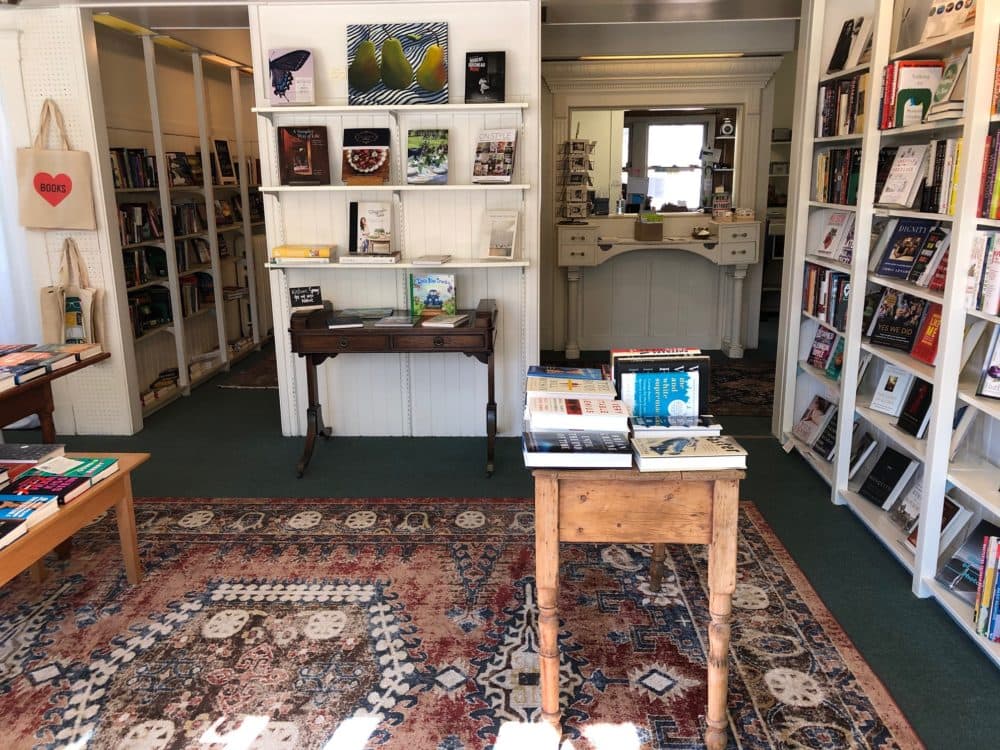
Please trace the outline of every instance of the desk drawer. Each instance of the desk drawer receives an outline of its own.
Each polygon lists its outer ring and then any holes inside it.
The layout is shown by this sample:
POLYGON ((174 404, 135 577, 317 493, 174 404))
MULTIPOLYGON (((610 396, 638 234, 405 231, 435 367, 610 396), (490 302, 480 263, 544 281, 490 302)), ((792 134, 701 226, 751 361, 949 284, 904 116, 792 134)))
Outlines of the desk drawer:
POLYGON ((394 351, 450 351, 484 350, 488 348, 486 335, 477 333, 449 333, 443 332, 433 335, 398 335, 394 337, 394 351))
POLYGON ((597 227, 583 226, 562 226, 558 228, 558 240, 560 244, 568 244, 575 243, 592 244, 597 242, 597 227))
POLYGON ((381 334, 360 334, 350 335, 333 333, 331 352, 361 352, 386 351, 389 345, 389 336, 381 334))
POLYGON ((561 244, 559 248, 558 256, 558 266, 588 266, 595 265, 595 245, 577 244, 561 244))
POLYGON ((737 243, 729 243, 721 245, 720 260, 720 264, 725 265, 748 264, 752 264, 757 262, 757 242, 739 242, 737 243))
POLYGON ((719 238, 722 243, 734 242, 755 241, 757 238, 757 229, 758 225, 755 223, 739 223, 729 224, 721 223, 717 225, 719 238))

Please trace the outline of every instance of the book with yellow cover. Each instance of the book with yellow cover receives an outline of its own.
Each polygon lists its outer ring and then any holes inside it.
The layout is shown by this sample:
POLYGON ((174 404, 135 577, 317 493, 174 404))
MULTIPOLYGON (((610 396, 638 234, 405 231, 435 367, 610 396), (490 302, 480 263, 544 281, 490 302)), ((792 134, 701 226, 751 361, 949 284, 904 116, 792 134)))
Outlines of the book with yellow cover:
POLYGON ((306 260, 320 260, 328 262, 335 256, 336 245, 295 245, 289 244, 276 246, 271 251, 272 260, 293 260, 297 261, 306 260))

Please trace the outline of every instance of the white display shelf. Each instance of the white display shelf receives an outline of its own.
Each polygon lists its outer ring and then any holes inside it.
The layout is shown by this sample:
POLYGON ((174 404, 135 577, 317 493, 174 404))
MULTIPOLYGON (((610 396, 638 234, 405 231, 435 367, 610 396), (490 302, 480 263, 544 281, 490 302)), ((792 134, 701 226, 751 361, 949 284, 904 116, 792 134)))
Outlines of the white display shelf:
POLYGON ((270 262, 265 264, 266 268, 279 270, 292 269, 315 269, 324 271, 337 270, 341 271, 359 269, 371 270, 420 269, 428 273, 434 273, 435 269, 458 268, 510 268, 514 267, 523 268, 530 266, 530 260, 515 260, 499 262, 470 260, 471 261, 450 261, 444 264, 436 265, 415 264, 407 262, 389 263, 355 263, 341 264, 336 262, 326 263, 304 263, 284 262, 278 263, 270 262))
POLYGON ((899 528, 894 525, 885 511, 853 490, 847 489, 840 492, 848 506, 856 515, 883 544, 886 549, 912 574, 914 567, 914 555, 904 543, 905 538, 899 528))
POLYGON ((920 440, 899 428, 896 423, 897 417, 873 409, 869 406, 858 404, 855 408, 856 413, 870 423, 913 458, 921 462, 925 461, 927 444, 925 440, 920 440))
POLYGON ((958 396, 960 400, 994 419, 1000 419, 1000 400, 997 399, 987 398, 977 394, 979 384, 977 380, 966 379, 959 382, 959 387, 958 396))
POLYGON ((903 351, 872 344, 866 340, 861 343, 861 348, 882 359, 893 364, 928 382, 934 382, 934 367, 913 358, 903 351))
POLYGON ((810 254, 805 255, 806 262, 821 266, 836 271, 851 274, 853 271, 850 265, 832 259, 824 258, 810 254))
POLYGON ((856 74, 866 72, 869 68, 869 64, 865 63, 831 73, 821 75, 819 79, 820 83, 847 77, 852 76, 856 74))
POLYGON ((190 276, 199 273, 205 273, 212 274, 212 267, 211 263, 204 263, 190 266, 186 269, 178 271, 178 276, 181 277, 190 276))
POLYGON ((968 458, 970 459, 960 459, 950 465, 947 476, 947 480, 974 499, 985 508, 989 509, 994 516, 1000 516, 1000 473, 1000 468, 982 459, 968 458))
POLYGON ((147 282, 134 286, 130 286, 126 287, 126 292, 134 292, 156 286, 164 287, 168 285, 169 281, 165 278, 147 282))
POLYGON ((370 185, 335 185, 301 186, 280 185, 276 186, 263 186, 259 189, 264 193, 292 193, 301 192, 305 193, 326 192, 402 192, 416 191, 418 192, 453 191, 517 191, 530 189, 530 185, 523 183, 498 183, 494 184, 458 184, 436 185, 398 184, 370 185))
POLYGON ((875 206, 873 215, 877 216, 907 218, 916 218, 937 221, 950 222, 954 221, 954 216, 950 214, 940 213, 931 213, 912 210, 875 206))
POLYGON ((804 311, 800 311, 803 317, 814 321, 823 326, 838 333, 838 334, 843 335, 843 331, 838 330, 832 323, 821 318, 813 314, 807 312, 803 310, 804 311))
POLYGON ((952 32, 948 34, 933 38, 890 54, 889 60, 897 60, 916 56, 932 58, 939 57, 945 57, 950 51, 959 49, 971 45, 974 29, 970 26, 952 32))
POLYGON ((850 134, 845 134, 829 136, 823 136, 814 138, 814 143, 820 145, 834 143, 832 144, 854 141, 859 141, 863 138, 861 133, 852 133, 850 134))
POLYGON ((214 304, 212 304, 192 313, 184 316, 184 321, 189 321, 207 314, 215 312, 216 308, 214 304))
POLYGON ((977 217, 976 222, 977 226, 983 226, 996 228, 1000 228, 1000 219, 996 219, 986 218, 977 217))
POLYGON ((967 310, 966 313, 971 316, 979 318, 993 324, 1000 324, 1000 316, 991 315, 982 311, 976 310, 967 310))
POLYGON ((408 112, 423 113, 513 111, 527 108, 527 102, 500 102, 498 103, 458 103, 391 105, 359 105, 337 104, 274 106, 263 105, 252 108, 252 112, 263 115, 288 114, 331 114, 402 113, 408 112))
POLYGON ((789 439, 796 449, 803 457, 807 462, 826 483, 832 486, 833 480, 833 469, 832 465, 824 460, 809 446, 803 441, 794 435, 790 435, 789 439))
POLYGON ((965 123, 964 119, 960 118, 951 118, 927 122, 918 124, 882 130, 881 134, 884 139, 902 136, 932 132, 940 130, 959 129, 963 128, 965 123))
POLYGON ((936 303, 943 304, 944 298, 943 294, 938 292, 932 291, 925 287, 919 286, 910 282, 902 280, 884 277, 876 275, 871 275, 868 280, 883 287, 886 287, 936 303))
POLYGON ((952 618, 959 625, 996 665, 1000 668, 1000 643, 992 642, 977 633, 972 620, 972 606, 932 578, 926 578, 921 581, 928 587, 932 595, 952 618))
POLYGON ((844 210, 857 211, 857 206, 855 205, 843 204, 810 200, 808 204, 810 208, 844 210))
POLYGON ((839 403, 840 397, 840 385, 839 381, 834 380, 827 375, 824 371, 811 365, 804 361, 799 361, 798 366, 802 371, 807 373, 817 380, 826 390, 824 395, 830 402, 839 403))

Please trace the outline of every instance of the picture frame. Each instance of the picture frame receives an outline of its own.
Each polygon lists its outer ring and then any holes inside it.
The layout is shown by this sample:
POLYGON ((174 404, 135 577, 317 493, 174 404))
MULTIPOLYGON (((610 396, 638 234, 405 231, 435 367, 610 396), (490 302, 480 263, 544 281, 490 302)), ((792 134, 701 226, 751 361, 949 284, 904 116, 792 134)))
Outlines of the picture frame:
POLYGON ((213 152, 217 165, 217 172, 219 183, 225 185, 237 183, 236 176, 229 148, 228 140, 222 139, 215 139, 213 142, 213 152))
POLYGON ((495 260, 516 260, 517 246, 517 233, 519 212, 515 210, 491 210, 486 213, 482 226, 481 239, 481 254, 484 259, 495 260))

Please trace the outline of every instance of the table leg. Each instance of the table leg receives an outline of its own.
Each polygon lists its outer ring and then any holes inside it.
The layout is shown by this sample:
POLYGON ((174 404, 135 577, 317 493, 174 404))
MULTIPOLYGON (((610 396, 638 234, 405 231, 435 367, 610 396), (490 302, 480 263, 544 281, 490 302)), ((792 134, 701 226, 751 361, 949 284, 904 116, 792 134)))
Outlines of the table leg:
POLYGON ((559 700, 558 597, 559 544, 558 531, 558 481, 553 477, 541 477, 535 476, 536 587, 539 613, 538 623, 541 697, 541 715, 543 720, 549 722, 561 735, 561 725, 559 700))
MULTIPOLYGON (((41 405, 37 414, 39 419, 43 443, 57 443, 57 436, 53 418, 54 408, 54 400, 51 383, 47 382, 42 386, 41 397, 41 405)), ((56 548, 57 558, 61 560, 69 559, 72 548, 72 538, 70 537, 59 544, 56 548)))
POLYGON ((712 541, 709 547, 709 605, 710 611, 708 669, 708 700, 705 741, 708 750, 721 750, 725 747, 728 729, 727 710, 728 655, 730 639, 731 600, 736 581, 738 498, 738 480, 716 480, 714 484, 712 541))
POLYGON ((44 563, 44 558, 32 564, 30 568, 30 576, 33 583, 39 585, 43 583, 47 576, 47 570, 44 563))
POLYGON ((495 400, 494 355, 492 351, 488 355, 487 363, 488 371, 488 399, 486 411, 487 443, 487 466, 486 471, 487 477, 492 477, 495 467, 495 444, 497 425, 497 406, 495 400))
POLYGON ((650 566, 650 590, 658 593, 661 589, 663 570, 663 565, 665 557, 665 543, 658 543, 652 545, 652 552, 650 566))
POLYGON ((116 503, 116 514, 121 548, 127 579, 130 584, 136 585, 142 581, 143 573, 139 556, 137 536, 134 513, 132 488, 130 474, 122 477, 122 496, 116 503))
POLYGON ((328 439, 330 435, 330 430, 324 426, 318 394, 317 377, 317 365, 313 355, 307 355, 306 360, 307 388, 308 401, 307 412, 307 429, 306 440, 302 456, 297 464, 297 477, 301 478, 311 459, 317 435, 328 439))

